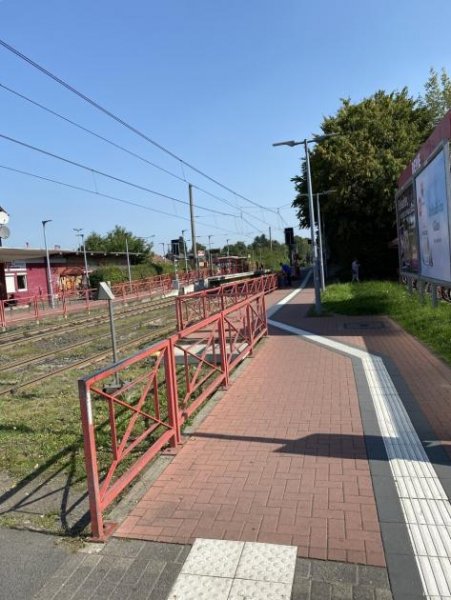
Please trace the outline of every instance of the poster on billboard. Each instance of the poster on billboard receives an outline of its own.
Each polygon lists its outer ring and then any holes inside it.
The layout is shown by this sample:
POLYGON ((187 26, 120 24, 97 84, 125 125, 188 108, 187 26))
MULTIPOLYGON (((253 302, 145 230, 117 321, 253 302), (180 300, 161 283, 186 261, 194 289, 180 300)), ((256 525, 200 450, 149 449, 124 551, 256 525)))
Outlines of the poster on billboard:
POLYGON ((397 205, 398 231, 399 254, 401 271, 415 273, 419 273, 418 240, 416 210, 412 183, 409 187, 399 194, 396 201, 397 205))
POLYGON ((444 147, 437 155, 418 175, 415 180, 417 202, 420 251, 421 275, 442 281, 451 282, 451 263, 448 202, 447 183, 447 156, 448 146, 444 147))

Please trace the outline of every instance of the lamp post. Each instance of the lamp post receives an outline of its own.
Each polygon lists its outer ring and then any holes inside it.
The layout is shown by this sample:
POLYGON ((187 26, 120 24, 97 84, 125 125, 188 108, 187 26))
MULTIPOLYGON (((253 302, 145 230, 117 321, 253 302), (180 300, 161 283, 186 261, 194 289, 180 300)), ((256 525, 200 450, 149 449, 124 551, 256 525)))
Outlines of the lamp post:
POLYGON ((132 282, 131 269, 129 251, 128 242, 128 238, 126 235, 125 240, 126 257, 127 269, 129 284, 130 292, 132 288, 132 282))
POLYGON ((52 309, 54 307, 53 288, 52 284, 51 275, 50 260, 48 247, 47 243, 46 232, 46 224, 53 221, 50 219, 42 221, 44 241, 46 254, 47 272, 47 283, 49 298, 49 303, 52 309))
POLYGON ((230 254, 229 245, 230 240, 228 239, 226 240, 227 244, 227 256, 228 258, 230 254))
POLYGON ((320 259, 321 288, 324 292, 325 288, 325 275, 324 254, 322 228, 321 216, 320 203, 320 196, 334 193, 336 190, 333 189, 322 192, 316 193, 317 199, 317 205, 318 227, 319 253, 320 259))
POLYGON ((89 288, 88 277, 88 267, 87 258, 86 247, 84 239, 84 234, 80 232, 82 232, 82 228, 73 228, 73 229, 76 233, 77 237, 81 237, 81 246, 83 251, 84 263, 84 279, 83 283, 85 288, 87 289, 89 288))
POLYGON ((166 261, 165 243, 166 242, 160 242, 160 245, 162 245, 163 251, 163 260, 166 261))
POLYGON ((315 230, 314 204, 311 178, 310 161, 308 144, 318 142, 330 137, 334 137, 339 134, 333 133, 320 136, 316 136, 312 139, 305 139, 302 141, 296 141, 292 140, 281 142, 273 143, 273 146, 288 146, 293 147, 299 145, 303 145, 305 150, 307 183, 309 203, 310 222, 311 228, 311 240, 313 252, 313 269, 314 277, 315 299, 315 309, 317 314, 321 314, 321 307, 320 284, 318 257, 318 249, 316 241, 315 230))
MULTIPOLYGON (((332 189, 322 192, 316 193, 316 202, 318 225, 318 232, 319 254, 319 264, 320 276, 321 290, 324 291, 325 289, 325 269, 324 258, 323 235, 322 222, 321 218, 320 197, 324 195, 328 195, 333 193, 337 190, 332 189)), ((308 194, 300 194, 300 197, 308 197, 308 194)))
POLYGON ((185 229, 186 230, 182 230, 182 238, 184 251, 185 267, 185 272, 188 273, 188 268, 187 251, 186 242, 184 236, 184 235, 187 230, 185 229))
POLYGON ((208 234, 208 239, 209 257, 209 265, 210 273, 212 276, 212 264, 211 245, 211 238, 214 237, 210 234, 209 236, 208 234))

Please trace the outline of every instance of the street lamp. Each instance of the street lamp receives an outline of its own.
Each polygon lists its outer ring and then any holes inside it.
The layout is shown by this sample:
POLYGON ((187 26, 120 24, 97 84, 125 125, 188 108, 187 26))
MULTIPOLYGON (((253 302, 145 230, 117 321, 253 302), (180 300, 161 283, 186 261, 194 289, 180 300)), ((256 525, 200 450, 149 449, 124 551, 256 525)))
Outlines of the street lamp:
MULTIPOLYGON (((324 291, 325 289, 325 274, 324 255, 322 225, 321 215, 320 200, 320 196, 327 195, 331 194, 336 192, 336 190, 332 189, 322 192, 316 193, 316 205, 317 209, 318 229, 319 255, 320 268, 320 272, 321 290, 324 291)), ((300 197, 308 197, 308 194, 300 194, 300 197)))
POLYGON ((332 189, 326 191, 317 193, 317 206, 318 226, 318 230, 319 248, 320 260, 321 288, 324 292, 325 288, 325 279, 324 256, 324 252, 322 234, 321 209, 320 211, 320 196, 335 193, 336 190, 332 189))
POLYGON ((86 247, 84 239, 84 234, 80 232, 82 232, 82 228, 73 228, 73 229, 76 233, 77 237, 81 237, 81 246, 83 251, 84 261, 84 286, 87 290, 89 288, 88 277, 88 267, 87 258, 86 247))
POLYGON ((229 257, 230 253, 229 248, 229 244, 230 240, 228 239, 226 240, 227 244, 227 257, 229 257))
POLYGON ((311 178, 310 161, 308 146, 309 143, 315 143, 331 137, 335 137, 339 133, 333 133, 329 134, 325 134, 320 136, 316 136, 312 139, 305 139, 302 141, 296 141, 292 140, 281 142, 273 143, 273 146, 285 146, 293 147, 299 145, 304 145, 304 147, 306 158, 306 168, 310 218, 311 232, 311 240, 313 252, 313 267, 314 277, 315 299, 315 308, 317 314, 321 314, 321 307, 320 284, 318 257, 318 250, 315 233, 315 227, 313 195, 311 178))
POLYGON ((49 301, 51 308, 54 308, 53 288, 52 283, 51 277, 50 260, 47 242, 46 233, 46 224, 53 221, 50 219, 42 221, 44 241, 46 254, 47 272, 47 285, 49 297, 49 301))
POLYGON ((209 256, 209 263, 210 273, 212 276, 212 264, 211 245, 211 238, 214 236, 210 234, 209 236, 208 234, 208 238, 209 256))
POLYGON ((165 243, 166 242, 161 242, 158 244, 162 245, 163 251, 163 257, 164 261, 166 260, 165 243))

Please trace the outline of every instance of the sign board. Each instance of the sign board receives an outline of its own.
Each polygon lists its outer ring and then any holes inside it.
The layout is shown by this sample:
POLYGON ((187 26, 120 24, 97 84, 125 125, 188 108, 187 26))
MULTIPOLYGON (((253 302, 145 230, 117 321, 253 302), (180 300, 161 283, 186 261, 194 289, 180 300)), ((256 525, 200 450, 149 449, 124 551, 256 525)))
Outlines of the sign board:
POLYGON ((106 282, 100 282, 99 286, 98 295, 98 300, 114 300, 115 297, 111 289, 106 282))
POLYGON ((451 281, 451 264, 447 178, 447 158, 448 146, 445 146, 415 178, 415 184, 417 203, 419 240, 420 244, 421 275, 443 281, 451 281))
POLYGON ((396 203, 398 222, 398 234, 399 254, 401 270, 413 273, 419 273, 419 258, 416 208, 413 183, 412 183, 396 198, 396 203))

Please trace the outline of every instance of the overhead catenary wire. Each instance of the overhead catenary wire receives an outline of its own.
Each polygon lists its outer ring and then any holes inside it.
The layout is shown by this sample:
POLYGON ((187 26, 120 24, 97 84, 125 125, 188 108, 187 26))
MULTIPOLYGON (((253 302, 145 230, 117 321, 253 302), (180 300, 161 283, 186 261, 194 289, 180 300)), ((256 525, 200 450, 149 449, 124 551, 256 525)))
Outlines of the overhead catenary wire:
POLYGON ((173 152, 118 116, 71 85, 9 44, 0 38, 0 45, 13 54, 44 74, 106 115, 148 142, 180 163, 182 167, 184 166, 188 168, 239 198, 253 205, 272 212, 274 211, 265 207, 228 187, 198 168, 184 160, 173 152))
MULTIPOLYGON (((192 185, 196 189, 237 210, 238 207, 228 200, 204 189, 187 180, 182 166, 183 177, 151 161, 139 154, 111 140, 50 108, 9 87, 0 82, 0 88, 14 95, 48 113, 64 121, 86 133, 93 136, 110 145, 142 161, 156 169, 178 180, 192 185)), ((264 220, 249 214, 252 218, 256 219, 269 226, 269 224, 264 220)), ((239 208, 241 213, 248 214, 244 208, 239 208)), ((250 207, 253 208, 260 208, 258 207, 250 207)))
MULTIPOLYGON (((140 203, 115 196, 73 184, 72 184, 41 175, 2 164, 0 164, 0 168, 5 170, 23 175, 69 188, 109 199, 128 205, 133 206, 152 212, 166 216, 190 222, 190 218, 181 216, 157 209, 148 206, 140 203)), ((217 229, 222 231, 229 232, 229 229, 207 223, 205 225, 211 228, 217 229)))
MULTIPOLYGON (((104 172, 94 168, 61 156, 33 145, 0 133, 0 138, 4 139, 21 146, 72 165, 79 168, 129 186, 178 203, 189 206, 189 202, 180 199, 146 187, 104 172)), ((232 217, 236 217, 237 215, 203 207, 197 204, 197 209, 224 216, 232 217)))

